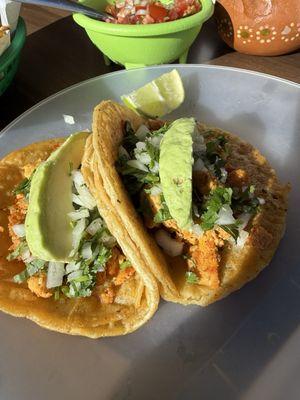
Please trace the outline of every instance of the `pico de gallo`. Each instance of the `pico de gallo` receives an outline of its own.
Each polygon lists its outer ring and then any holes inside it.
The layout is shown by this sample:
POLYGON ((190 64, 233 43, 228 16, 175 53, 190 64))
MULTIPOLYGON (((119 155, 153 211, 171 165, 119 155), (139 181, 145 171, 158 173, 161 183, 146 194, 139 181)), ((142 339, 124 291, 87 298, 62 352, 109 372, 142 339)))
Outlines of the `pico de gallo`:
POLYGON ((105 11, 114 17, 106 20, 106 22, 121 24, 149 24, 173 21, 196 13, 201 10, 201 4, 199 0, 163 0, 159 1, 147 0, 114 0, 116 1, 112 4, 107 5, 105 11))

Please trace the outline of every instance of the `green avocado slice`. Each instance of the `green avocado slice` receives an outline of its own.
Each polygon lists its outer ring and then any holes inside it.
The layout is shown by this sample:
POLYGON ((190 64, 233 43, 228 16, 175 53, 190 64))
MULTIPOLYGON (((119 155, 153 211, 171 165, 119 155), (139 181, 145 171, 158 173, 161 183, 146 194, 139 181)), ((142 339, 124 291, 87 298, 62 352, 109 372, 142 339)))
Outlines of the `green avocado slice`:
POLYGON ((194 118, 182 118, 173 122, 163 137, 160 148, 159 171, 163 194, 171 215, 181 229, 187 229, 191 227, 192 223, 192 180, 193 152, 193 141, 192 137, 195 129, 196 123, 194 118))
POLYGON ((47 261, 58 261, 65 262, 70 261, 70 253, 72 249, 72 227, 70 218, 67 214, 75 210, 72 204, 72 178, 70 173, 70 169, 78 169, 82 160, 86 140, 89 134, 88 132, 80 132, 70 136, 57 150, 53 152, 47 160, 39 165, 34 174, 31 184, 28 209, 25 222, 26 238, 29 248, 34 257, 47 261))

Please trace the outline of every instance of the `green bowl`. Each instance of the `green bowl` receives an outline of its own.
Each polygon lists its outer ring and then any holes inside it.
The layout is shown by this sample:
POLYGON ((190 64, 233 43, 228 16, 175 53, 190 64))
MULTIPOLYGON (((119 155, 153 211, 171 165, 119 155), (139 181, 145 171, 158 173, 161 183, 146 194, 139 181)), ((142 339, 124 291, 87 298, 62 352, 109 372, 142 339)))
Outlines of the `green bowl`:
MULTIPOLYGON (((187 58, 189 48, 196 38, 204 22, 212 16, 214 8, 212 0, 201 0, 202 6, 202 10, 194 15, 173 21, 168 22, 144 25, 126 25, 105 23, 77 13, 73 15, 75 22, 85 29, 90 39, 103 54, 107 64, 111 61, 124 65, 126 69, 142 67, 152 65, 168 63, 172 62, 178 59, 180 63, 185 63, 187 58)), ((95 9, 103 9, 108 2, 105 0, 84 0, 81 2, 95 9)))
POLYGON ((18 24, 10 45, 0 57, 0 96, 4 93, 11 83, 17 71, 21 51, 25 41, 26 35, 26 31, 25 24, 22 18, 19 18, 18 24))

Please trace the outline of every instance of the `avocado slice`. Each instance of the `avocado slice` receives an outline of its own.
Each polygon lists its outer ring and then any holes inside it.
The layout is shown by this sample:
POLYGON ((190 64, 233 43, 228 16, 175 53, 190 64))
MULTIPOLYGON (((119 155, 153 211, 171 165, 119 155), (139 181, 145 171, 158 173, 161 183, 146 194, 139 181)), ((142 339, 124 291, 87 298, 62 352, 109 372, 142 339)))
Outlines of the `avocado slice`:
POLYGON ((159 172, 163 194, 171 215, 181 229, 189 229, 192 224, 192 180, 193 152, 193 134, 195 129, 196 123, 194 118, 180 118, 172 123, 170 127, 165 134, 160 145, 159 172))
POLYGON ((70 136, 57 150, 53 152, 47 160, 39 165, 33 176, 29 196, 29 204, 25 222, 26 238, 31 253, 36 257, 46 261, 59 261, 63 262, 70 261, 70 253, 72 249, 72 227, 70 218, 67 214, 75 210, 72 204, 72 180, 69 168, 76 169, 80 166, 82 159, 86 140, 89 134, 88 132, 80 132, 70 136))

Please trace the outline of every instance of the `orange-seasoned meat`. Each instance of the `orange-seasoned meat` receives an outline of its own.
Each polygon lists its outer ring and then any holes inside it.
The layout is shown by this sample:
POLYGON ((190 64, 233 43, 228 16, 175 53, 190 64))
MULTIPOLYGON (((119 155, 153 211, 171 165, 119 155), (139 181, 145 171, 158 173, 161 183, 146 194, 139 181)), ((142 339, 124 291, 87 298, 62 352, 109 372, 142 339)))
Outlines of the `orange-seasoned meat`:
POLYGON ((190 252, 191 257, 194 262, 194 266, 198 272, 199 278, 199 283, 214 289, 219 287, 219 279, 218 270, 220 258, 218 247, 215 241, 214 235, 212 231, 208 231, 200 238, 196 246, 191 247, 190 252))
POLYGON ((96 276, 96 285, 95 285, 96 287, 104 284, 106 280, 106 271, 100 271, 102 272, 98 272, 96 276))
POLYGON ((112 254, 108 261, 106 265, 106 269, 108 276, 113 277, 114 277, 118 274, 119 270, 119 259, 121 255, 121 253, 117 247, 114 247, 112 250, 112 254))
POLYGON ((9 250, 15 250, 19 244, 20 242, 20 238, 14 233, 13 228, 12 230, 13 225, 19 224, 23 224, 26 216, 28 205, 26 201, 24 196, 22 194, 18 194, 15 198, 15 202, 9 209, 8 223, 9 235, 12 241, 12 244, 9 250))
POLYGON ((269 248, 271 246, 273 239, 273 235, 267 231, 264 227, 260 226, 254 226, 250 232, 249 241, 251 245, 258 248, 262 250, 269 248))
POLYGON ((197 192, 202 195, 208 195, 211 190, 217 188, 218 184, 217 178, 212 175, 208 170, 202 170, 200 171, 194 171, 193 174, 193 184, 197 192))
POLYGON ((249 177, 247 173, 244 169, 240 168, 239 168, 228 172, 228 175, 226 183, 231 187, 236 187, 241 188, 244 186, 248 186, 249 184, 249 177))
POLYGON ((122 284, 134 275, 135 271, 133 267, 128 267, 122 270, 120 268, 118 275, 113 280, 114 285, 118 286, 122 284))
MULTIPOLYGON (((176 233, 177 237, 181 240, 183 239, 184 240, 191 244, 195 244, 196 243, 198 239, 196 235, 192 232, 185 230, 180 229, 174 219, 170 219, 162 222, 163 225, 170 230, 176 233)), ((161 200, 160 196, 153 196, 149 194, 145 193, 144 196, 146 196, 153 216, 154 217, 157 212, 161 209, 161 200)), ((153 228, 155 224, 153 224, 153 219, 152 217, 151 222, 152 223, 147 224, 147 218, 146 221, 146 225, 149 229, 153 228)))
POLYGON ((47 278, 46 273, 42 272, 40 273, 30 277, 27 281, 28 287, 36 296, 44 298, 48 298, 52 296, 53 294, 51 290, 47 289, 46 284, 46 280, 47 278))
POLYGON ((106 304, 112 304, 114 300, 115 296, 115 294, 114 290, 112 286, 110 286, 106 288, 100 293, 100 297, 101 303, 106 304))

